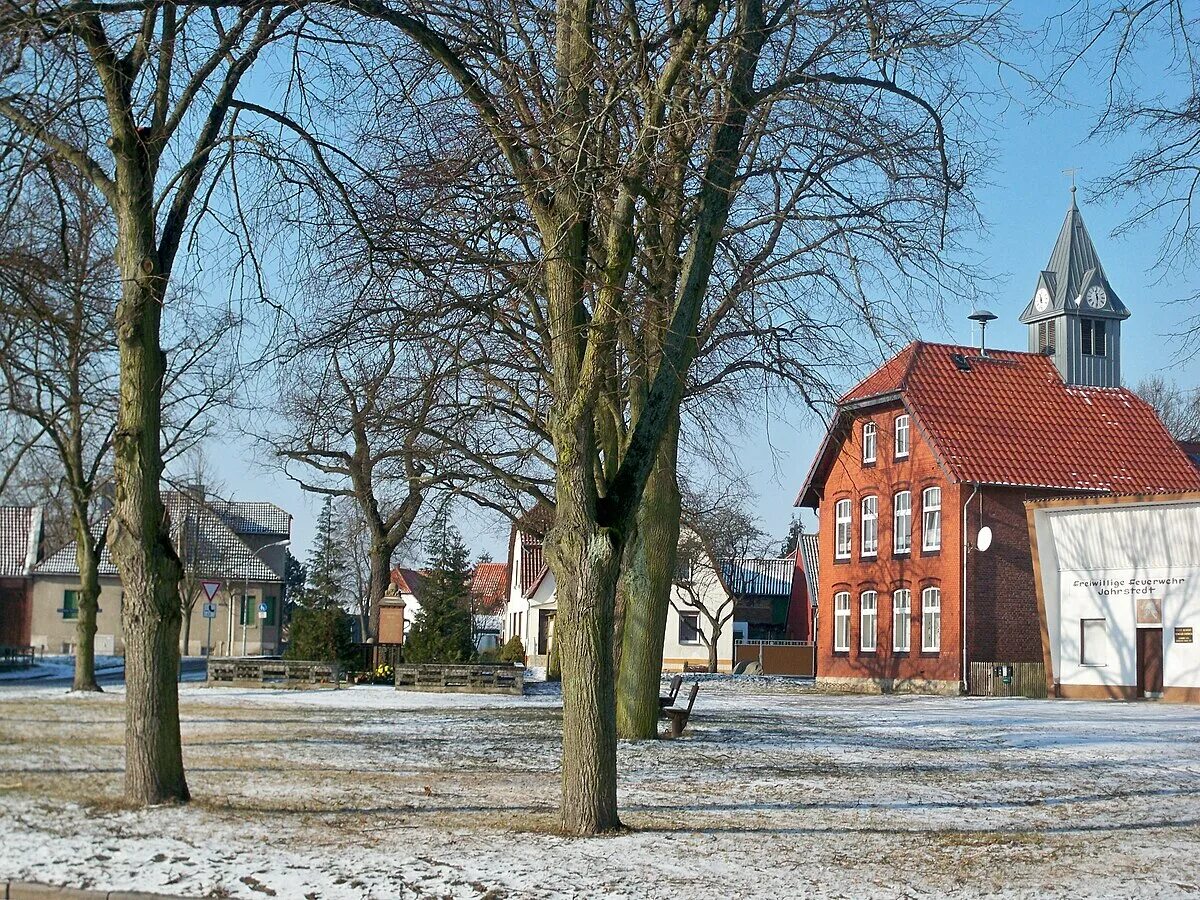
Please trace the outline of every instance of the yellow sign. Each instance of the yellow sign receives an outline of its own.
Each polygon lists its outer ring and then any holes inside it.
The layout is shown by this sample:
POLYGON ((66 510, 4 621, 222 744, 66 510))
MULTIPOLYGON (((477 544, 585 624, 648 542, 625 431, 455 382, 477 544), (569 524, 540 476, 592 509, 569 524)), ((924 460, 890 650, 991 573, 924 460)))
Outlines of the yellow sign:
POLYGON ((1174 643, 1193 643, 1193 627, 1174 627, 1174 643))

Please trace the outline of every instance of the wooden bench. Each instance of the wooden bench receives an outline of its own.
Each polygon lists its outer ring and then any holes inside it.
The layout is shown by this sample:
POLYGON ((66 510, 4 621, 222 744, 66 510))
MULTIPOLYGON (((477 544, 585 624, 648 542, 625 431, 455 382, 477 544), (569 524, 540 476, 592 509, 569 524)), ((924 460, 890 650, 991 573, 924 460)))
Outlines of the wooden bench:
POLYGON ((678 696, 682 683, 682 675, 676 674, 672 678, 669 684, 668 694, 659 696, 659 703, 660 711, 673 705, 678 696))
POLYGON ((666 737, 675 738, 681 736, 686 726, 699 689, 699 682, 694 682, 690 690, 686 707, 668 706, 661 711, 670 721, 670 730, 666 737))

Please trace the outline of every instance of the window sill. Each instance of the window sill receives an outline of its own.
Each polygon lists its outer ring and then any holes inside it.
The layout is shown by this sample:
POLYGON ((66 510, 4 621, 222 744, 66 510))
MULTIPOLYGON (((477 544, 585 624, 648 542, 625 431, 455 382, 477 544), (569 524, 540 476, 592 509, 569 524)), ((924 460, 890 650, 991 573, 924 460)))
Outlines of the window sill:
POLYGON ((922 548, 921 553, 922 557, 927 557, 936 556, 940 555, 941 548, 940 546, 937 548, 922 548))
POLYGON ((923 648, 919 655, 923 658, 940 658, 940 649, 935 650, 923 648))
POLYGON ((911 550, 900 551, 894 550, 892 554, 892 559, 911 559, 912 555, 911 550))

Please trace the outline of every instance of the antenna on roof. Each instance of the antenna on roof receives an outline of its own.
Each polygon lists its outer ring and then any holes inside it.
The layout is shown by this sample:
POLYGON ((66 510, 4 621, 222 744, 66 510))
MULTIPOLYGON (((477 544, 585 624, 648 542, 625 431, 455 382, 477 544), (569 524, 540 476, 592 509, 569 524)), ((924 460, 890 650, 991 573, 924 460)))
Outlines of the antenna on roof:
POLYGON ((978 309, 968 316, 970 320, 978 322, 980 326, 980 346, 981 356, 986 357, 987 355, 985 335, 988 322, 998 319, 997 315, 986 309, 978 309))

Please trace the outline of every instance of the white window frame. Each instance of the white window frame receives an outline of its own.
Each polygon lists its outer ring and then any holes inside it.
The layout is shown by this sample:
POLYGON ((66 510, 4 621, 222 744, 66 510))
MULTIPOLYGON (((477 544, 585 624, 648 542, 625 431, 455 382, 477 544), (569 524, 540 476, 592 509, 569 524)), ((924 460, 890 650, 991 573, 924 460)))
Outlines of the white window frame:
POLYGON ((849 559, 852 552, 852 501, 848 498, 843 498, 835 502, 835 559, 849 559))
POLYGON ((935 653, 940 652, 941 620, 941 605, 940 588, 933 586, 922 589, 922 652, 929 653, 935 653))
POLYGON ((912 591, 906 588, 893 591, 893 651, 899 653, 906 653, 911 651, 911 604, 912 591))
POLYGON ((873 591, 865 591, 860 594, 860 651, 876 651, 878 632, 878 592, 873 591))
POLYGON ((870 495, 861 499, 861 538, 860 549, 862 557, 875 557, 878 553, 878 496, 870 495))
POLYGON ((1106 667, 1108 652, 1107 622, 1105 618, 1082 618, 1080 622, 1080 642, 1079 663, 1080 667, 1106 667), (1099 638, 1095 641, 1089 640, 1089 625, 1093 627, 1093 638, 1099 638), (1095 634, 1095 626, 1099 626, 1099 634, 1095 634), (1093 649, 1098 647, 1098 653, 1093 649))
POLYGON ((894 425, 894 445, 896 458, 906 458, 910 455, 911 439, 910 417, 907 413, 896 417, 894 425))
POLYGON ((937 551, 941 549, 941 529, 942 491, 939 486, 925 488, 922 492, 922 551, 937 551), (936 502, 931 502, 931 496, 936 496, 936 502))
POLYGON ((897 491, 893 498, 893 551, 897 554, 911 553, 912 547, 912 492, 908 490, 897 491))
POLYGON ((833 652, 848 652, 850 648, 850 632, 851 606, 850 593, 845 591, 835 593, 833 600, 834 617, 833 638, 833 652))
POLYGON ((877 427, 874 422, 868 421, 863 424, 862 429, 862 461, 865 465, 877 462, 877 427))

